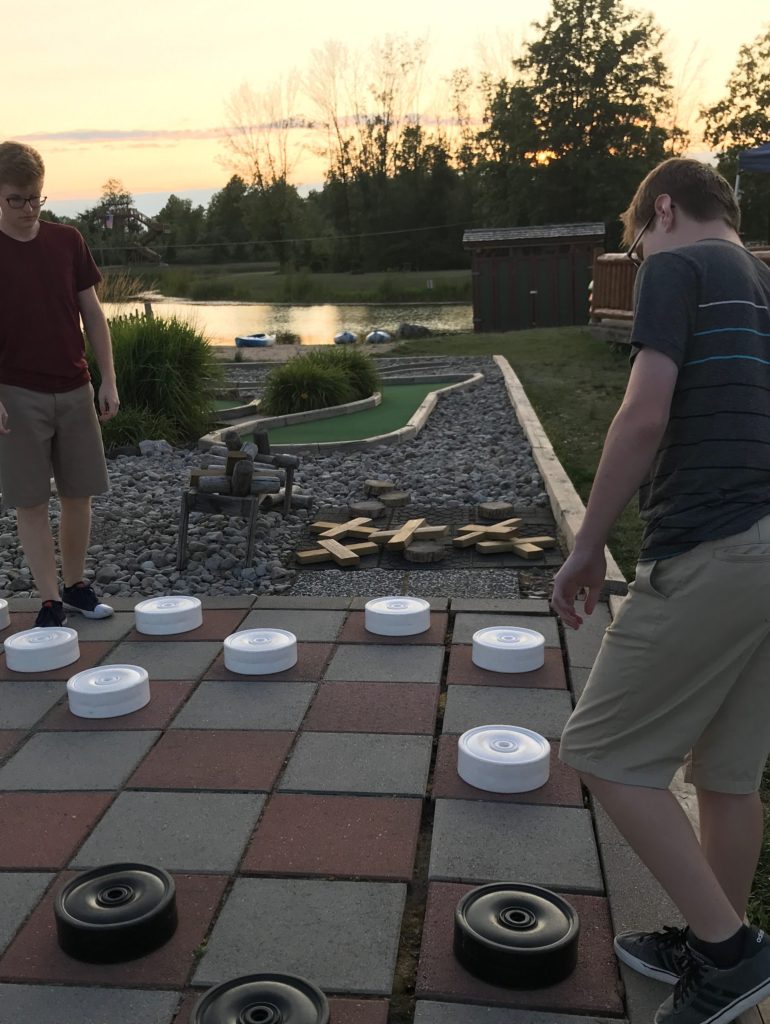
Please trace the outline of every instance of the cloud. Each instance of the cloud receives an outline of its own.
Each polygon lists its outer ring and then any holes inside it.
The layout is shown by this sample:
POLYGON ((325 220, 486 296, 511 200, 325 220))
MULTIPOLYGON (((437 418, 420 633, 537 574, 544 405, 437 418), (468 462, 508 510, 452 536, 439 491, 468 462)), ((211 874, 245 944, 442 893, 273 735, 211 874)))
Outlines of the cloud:
POLYGON ((226 130, 222 126, 202 129, 77 129, 53 132, 37 132, 19 136, 19 141, 34 143, 38 142, 69 143, 85 145, 111 143, 121 143, 125 145, 159 145, 168 144, 179 141, 217 139, 225 136, 226 130))

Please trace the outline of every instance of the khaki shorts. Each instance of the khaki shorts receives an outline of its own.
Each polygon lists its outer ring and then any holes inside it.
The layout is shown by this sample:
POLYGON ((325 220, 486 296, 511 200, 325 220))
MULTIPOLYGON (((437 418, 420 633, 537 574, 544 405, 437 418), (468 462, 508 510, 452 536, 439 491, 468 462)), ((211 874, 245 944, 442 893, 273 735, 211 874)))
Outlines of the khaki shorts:
POLYGON ((77 389, 61 393, 43 393, 8 385, 0 384, 0 399, 8 414, 9 435, 0 435, 0 483, 3 505, 7 507, 30 507, 46 503, 50 497, 50 476, 54 477, 59 495, 66 498, 85 497, 108 491, 108 479, 100 428, 94 404, 94 392, 90 383, 77 389))
POLYGON ((628 595, 606 634, 585 689, 565 729, 559 757, 579 771, 624 784, 665 789, 692 751, 690 780, 699 788, 742 795, 758 790, 770 746, 770 519, 768 515, 742 534, 703 543, 685 554, 661 561, 640 563, 628 595))

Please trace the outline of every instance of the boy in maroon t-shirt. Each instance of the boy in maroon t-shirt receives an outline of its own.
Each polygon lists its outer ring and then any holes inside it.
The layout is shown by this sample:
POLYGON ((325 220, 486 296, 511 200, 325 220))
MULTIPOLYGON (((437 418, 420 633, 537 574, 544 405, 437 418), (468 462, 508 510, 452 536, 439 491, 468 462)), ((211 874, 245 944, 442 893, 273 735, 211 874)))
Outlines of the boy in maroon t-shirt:
POLYGON ((111 607, 100 603, 92 587, 84 580, 85 557, 90 535, 92 496, 109 488, 100 430, 86 361, 81 317, 101 373, 98 403, 102 422, 116 416, 119 407, 109 330, 94 287, 102 278, 81 235, 73 228, 39 220, 44 176, 43 160, 33 148, 17 142, 0 143, 0 484, 5 507, 16 507, 19 539, 43 603, 35 625, 56 626, 66 623, 65 607, 95 619, 112 615, 111 607), (59 539, 64 587, 59 594, 54 544, 49 517, 50 475, 55 477, 61 508, 59 539))

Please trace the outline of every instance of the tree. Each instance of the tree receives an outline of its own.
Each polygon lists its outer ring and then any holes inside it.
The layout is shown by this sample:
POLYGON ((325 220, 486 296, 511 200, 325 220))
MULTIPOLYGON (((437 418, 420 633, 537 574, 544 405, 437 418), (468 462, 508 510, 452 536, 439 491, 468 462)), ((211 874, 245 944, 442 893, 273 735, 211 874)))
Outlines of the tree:
MULTIPOLYGON (((761 145, 770 139, 770 25, 753 42, 740 48, 736 65, 726 84, 726 94, 716 105, 700 110, 705 123, 704 138, 717 150, 719 171, 732 180, 736 172, 738 154, 741 150, 761 145)), ((749 239, 770 241, 770 176, 749 173, 741 178, 741 199, 743 232, 749 239)))
POLYGON ((181 256, 186 261, 194 256, 196 244, 202 240, 205 217, 205 208, 201 205, 194 207, 190 199, 182 199, 172 193, 164 206, 158 214, 157 219, 165 228, 163 239, 165 260, 171 261, 181 256))

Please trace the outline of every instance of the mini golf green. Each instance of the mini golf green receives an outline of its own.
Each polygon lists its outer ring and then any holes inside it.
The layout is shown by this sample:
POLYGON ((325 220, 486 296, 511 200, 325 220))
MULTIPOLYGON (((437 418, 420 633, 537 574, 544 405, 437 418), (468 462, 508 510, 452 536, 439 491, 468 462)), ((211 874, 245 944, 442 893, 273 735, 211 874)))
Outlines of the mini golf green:
POLYGON ((270 443, 313 443, 356 440, 391 432, 403 427, 429 393, 456 381, 433 381, 435 382, 398 385, 385 384, 382 388, 382 401, 380 406, 354 413, 269 430, 270 443))

